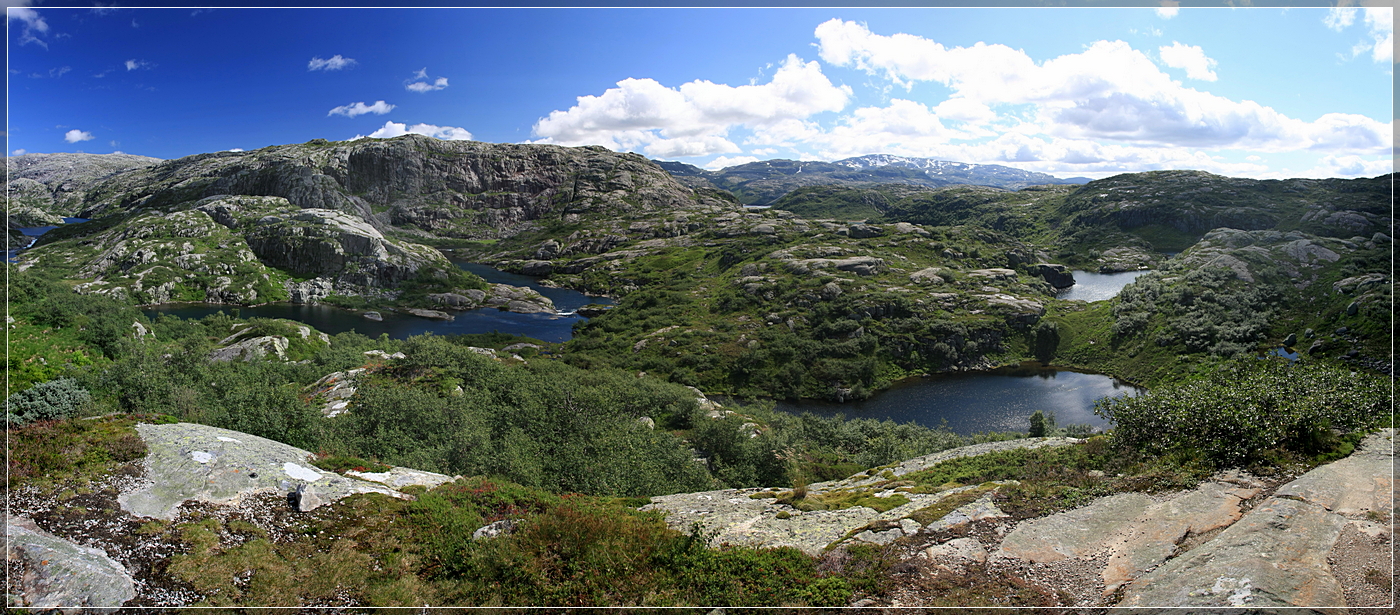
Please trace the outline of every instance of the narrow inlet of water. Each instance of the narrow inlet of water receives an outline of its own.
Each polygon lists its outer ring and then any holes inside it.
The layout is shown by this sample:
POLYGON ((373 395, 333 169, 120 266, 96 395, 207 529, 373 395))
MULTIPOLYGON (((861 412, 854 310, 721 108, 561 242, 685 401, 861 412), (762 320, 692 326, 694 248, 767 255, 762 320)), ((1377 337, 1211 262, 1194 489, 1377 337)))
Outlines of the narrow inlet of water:
POLYGON ((1060 299, 1090 302, 1108 300, 1120 293, 1124 287, 1141 276, 1152 271, 1147 270, 1102 274, 1076 270, 1072 272, 1076 283, 1072 286, 1063 290, 1057 295, 1060 299))

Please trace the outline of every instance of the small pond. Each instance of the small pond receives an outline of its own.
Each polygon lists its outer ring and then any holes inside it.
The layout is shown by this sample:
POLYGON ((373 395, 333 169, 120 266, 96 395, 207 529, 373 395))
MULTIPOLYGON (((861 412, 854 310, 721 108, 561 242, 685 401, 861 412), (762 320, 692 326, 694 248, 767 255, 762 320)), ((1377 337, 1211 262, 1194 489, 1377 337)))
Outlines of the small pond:
POLYGON ((1136 396, 1146 391, 1108 376, 1041 367, 1031 364, 976 373, 944 374, 903 381, 867 400, 843 404, 821 401, 777 402, 777 409, 792 413, 807 411, 824 416, 843 414, 848 418, 868 418, 937 427, 945 423, 950 430, 961 435, 995 431, 1027 431, 1029 416, 1037 410, 1054 414, 1058 426, 1086 423, 1102 430, 1110 426, 1106 420, 1093 414, 1094 402, 1100 398, 1119 395, 1136 396))
POLYGON ((243 317, 285 318, 302 322, 330 334, 353 331, 373 337, 383 334, 398 339, 429 332, 439 335, 470 334, 499 332, 521 335, 549 342, 564 342, 571 338, 573 324, 587 320, 575 313, 578 308, 589 303, 612 304, 612 299, 584 295, 576 291, 540 286, 535 278, 506 273, 481 265, 457 263, 464 269, 481 276, 489 282, 528 287, 553 300, 560 314, 519 314, 490 308, 461 312, 448 312, 456 316, 454 321, 441 321, 381 311, 384 321, 374 321, 364 318, 360 313, 325 305, 309 305, 282 303, 245 307, 211 304, 169 304, 142 309, 150 318, 162 313, 189 319, 197 319, 221 311, 231 314, 235 309, 243 317))
POLYGON ((1071 272, 1076 281, 1074 285, 1062 291, 1057 295, 1060 299, 1090 302, 1099 301, 1110 299, 1120 293, 1124 287, 1141 276, 1152 271, 1148 270, 1102 274, 1076 270, 1071 272))

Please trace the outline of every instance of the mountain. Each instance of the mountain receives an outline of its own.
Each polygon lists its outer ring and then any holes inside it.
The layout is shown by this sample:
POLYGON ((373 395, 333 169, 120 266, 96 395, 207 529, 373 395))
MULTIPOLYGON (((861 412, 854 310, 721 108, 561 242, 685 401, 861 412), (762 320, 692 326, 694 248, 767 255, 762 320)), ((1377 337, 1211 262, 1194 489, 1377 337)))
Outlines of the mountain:
POLYGON ((1086 178, 1060 179, 1048 174, 1029 171, 999 165, 962 163, 928 158, 907 157, 882 154, 873 154, 840 160, 833 163, 856 169, 870 169, 884 167, 896 167, 918 169, 935 178, 946 179, 953 183, 981 185, 1013 189, 1034 185, 1059 184, 1077 184, 1088 183, 1086 178))
POLYGON ((680 162, 658 163, 680 181, 692 187, 711 186, 731 192, 742 203, 749 205, 770 205, 785 195, 800 188, 816 186, 864 186, 894 184, 928 187, 932 188, 966 184, 987 186, 1015 190, 1034 185, 1083 183, 1077 180, 1062 180, 1046 174, 1026 171, 998 165, 983 165, 878 154, 846 159, 834 162, 798 161, 779 159, 762 161, 727 167, 718 171, 709 171, 680 162))
POLYGON ((6 158, 7 173, 6 186, 8 222, 11 227, 27 227, 60 224, 62 217, 76 215, 86 191, 97 182, 118 173, 159 163, 161 159, 127 154, 37 153, 6 158))

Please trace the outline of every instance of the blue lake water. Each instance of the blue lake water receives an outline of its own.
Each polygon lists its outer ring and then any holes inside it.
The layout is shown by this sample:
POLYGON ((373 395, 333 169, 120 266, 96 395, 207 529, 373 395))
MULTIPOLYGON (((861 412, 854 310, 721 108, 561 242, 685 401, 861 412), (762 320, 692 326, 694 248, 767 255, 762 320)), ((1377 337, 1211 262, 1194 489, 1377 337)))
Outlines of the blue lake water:
POLYGON ((937 427, 945 424, 953 432, 963 435, 995 431, 1025 431, 1029 428, 1028 417, 1037 410, 1054 414, 1058 426, 1079 423, 1105 429, 1111 425, 1093 413, 1094 404, 1099 398, 1122 395, 1137 396, 1145 390, 1103 375, 1029 366, 1019 366, 978 373, 948 374, 905 380, 865 401, 846 403, 804 400, 798 402, 780 401, 776 409, 792 413, 809 412, 825 416, 842 414, 848 418, 868 418, 937 427))
POLYGON ((444 321, 382 311, 383 322, 365 319, 361 313, 329 306, 280 303, 249 307, 241 307, 213 304, 171 304, 149 307, 142 310, 150 317, 166 314, 188 319, 197 319, 222 311, 231 314, 236 310, 241 317, 285 318, 302 322, 330 334, 353 331, 373 337, 383 334, 398 339, 429 332, 439 335, 472 334, 500 332, 527 336, 549 342, 563 342, 572 338, 572 326, 587 319, 572 312, 589 303, 612 304, 612 299, 588 296, 572 290, 541 286, 535 278, 506 273, 481 265, 457 263, 464 269, 481 276, 489 282, 528 287, 553 300, 560 314, 519 314, 490 308, 459 312, 447 312, 455 316, 454 321, 444 321))
POLYGON ((1072 271, 1076 284, 1062 291, 1057 295, 1060 299, 1090 302, 1107 300, 1119 294, 1125 286, 1150 271, 1136 271, 1103 274, 1081 271, 1072 271))
MULTIPOLYGON (((36 238, 54 229, 59 228, 58 226, 42 226, 38 227, 24 227, 16 229, 27 237, 36 238)), ((6 261, 12 263, 17 262, 19 253, 23 250, 33 245, 35 239, 31 239, 28 245, 22 248, 18 248, 6 250, 6 261)), ((88 219, 71 217, 63 217, 64 224, 75 224, 88 221, 88 219)))

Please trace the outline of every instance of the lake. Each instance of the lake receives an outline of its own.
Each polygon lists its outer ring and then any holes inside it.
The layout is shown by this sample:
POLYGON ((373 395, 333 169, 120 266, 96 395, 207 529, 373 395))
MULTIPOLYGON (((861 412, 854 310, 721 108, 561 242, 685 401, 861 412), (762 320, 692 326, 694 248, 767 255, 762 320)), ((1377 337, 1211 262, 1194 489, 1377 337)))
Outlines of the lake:
POLYGON ((398 339, 429 332, 439 335, 470 334, 500 332, 521 335, 549 342, 565 342, 571 338, 573 325, 586 319, 574 313, 578 308, 589 303, 614 304, 610 298, 588 296, 572 290, 541 286, 535 278, 502 272, 483 265, 457 263, 459 267, 483 277, 488 282, 528 287, 551 299, 560 313, 556 314, 520 314, 489 308, 460 312, 449 312, 457 317, 451 322, 381 311, 383 322, 366 319, 359 313, 330 306, 281 303, 244 307, 214 304, 170 304, 143 308, 146 314, 153 318, 160 313, 188 319, 197 319, 222 311, 231 315, 235 309, 241 317, 285 318, 302 322, 329 334, 353 331, 373 337, 383 334, 398 339))
POLYGON ((985 372, 936 375, 902 381, 864 401, 843 403, 808 400, 798 402, 780 401, 775 408, 792 414, 807 411, 824 416, 843 414, 848 418, 868 418, 937 427, 945 423, 950 430, 961 435, 994 431, 1027 431, 1029 416, 1037 410, 1054 414, 1057 424, 1085 423, 1101 429, 1109 428, 1109 422, 1093 413, 1094 402, 1103 397, 1123 395, 1136 396, 1145 390, 1103 375, 1040 367, 1033 363, 985 372))
MULTIPOLYGON (((29 244, 22 248, 18 248, 6 250, 6 261, 12 263, 17 263, 19 252, 33 245, 34 241, 40 236, 59 226, 42 226, 40 227, 28 227, 16 228, 25 236, 35 238, 30 240, 29 244)), ((71 217, 64 217, 62 221, 66 224, 74 224, 88 221, 88 219, 71 217)))
POLYGON ((1076 281, 1074 285, 1060 292, 1057 297, 1061 299, 1090 302, 1107 300, 1119 294, 1126 285, 1143 275, 1152 272, 1148 270, 1102 274, 1076 270, 1071 272, 1076 281))

